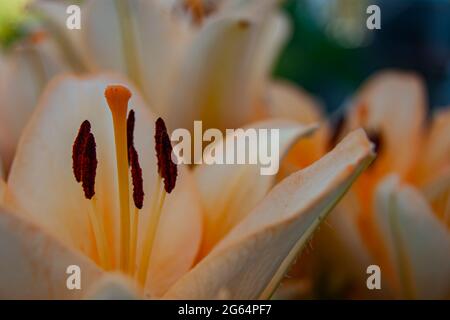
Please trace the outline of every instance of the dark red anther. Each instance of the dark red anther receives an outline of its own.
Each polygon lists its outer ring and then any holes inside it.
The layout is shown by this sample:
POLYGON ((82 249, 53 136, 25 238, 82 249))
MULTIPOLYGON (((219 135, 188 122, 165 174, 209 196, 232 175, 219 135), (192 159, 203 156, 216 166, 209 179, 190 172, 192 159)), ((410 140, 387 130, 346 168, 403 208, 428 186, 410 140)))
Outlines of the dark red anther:
POLYGON ((129 112, 127 120, 127 149, 129 150, 131 146, 134 146, 134 139, 135 119, 135 114, 134 110, 131 109, 129 112))
POLYGON ((77 182, 81 182, 82 176, 82 164, 83 156, 88 135, 90 134, 91 126, 88 120, 85 120, 81 125, 76 138, 73 145, 72 155, 72 159, 73 163, 72 165, 75 178, 77 182))
POLYGON ((137 152, 134 146, 130 146, 128 153, 129 155, 129 160, 131 167, 131 171, 133 187, 133 198, 136 208, 142 209, 144 197, 143 184, 142 170, 140 166, 137 152))
POLYGON ((177 173, 177 168, 176 164, 172 160, 172 147, 170 139, 167 130, 166 126, 162 118, 158 118, 155 124, 155 147, 157 159, 158 171, 159 174, 164 181, 164 187, 166 192, 169 193, 174 189, 176 183, 177 173))
POLYGON ((98 164, 96 152, 96 144, 95 139, 92 133, 90 133, 87 138, 85 146, 85 150, 82 163, 82 185, 86 198, 90 200, 95 194, 95 183, 97 164, 98 164))

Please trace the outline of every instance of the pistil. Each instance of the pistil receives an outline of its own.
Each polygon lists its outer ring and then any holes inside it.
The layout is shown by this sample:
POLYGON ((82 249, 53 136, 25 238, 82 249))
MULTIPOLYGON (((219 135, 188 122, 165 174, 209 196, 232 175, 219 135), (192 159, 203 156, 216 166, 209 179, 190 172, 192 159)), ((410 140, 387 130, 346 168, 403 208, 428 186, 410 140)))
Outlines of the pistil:
POLYGON ((126 273, 130 271, 130 252, 130 219, 129 196, 128 161, 127 136, 127 116, 128 102, 131 97, 131 93, 126 87, 119 85, 113 85, 107 87, 105 91, 105 96, 112 114, 116 149, 116 155, 118 179, 118 183, 120 207, 120 269, 126 273))

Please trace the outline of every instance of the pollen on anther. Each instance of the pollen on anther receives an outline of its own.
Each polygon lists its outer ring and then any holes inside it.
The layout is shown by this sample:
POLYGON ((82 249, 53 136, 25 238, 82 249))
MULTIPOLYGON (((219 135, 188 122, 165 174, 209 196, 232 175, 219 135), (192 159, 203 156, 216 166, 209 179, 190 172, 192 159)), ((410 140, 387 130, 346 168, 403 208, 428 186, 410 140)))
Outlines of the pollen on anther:
POLYGON ((75 178, 77 182, 81 182, 82 176, 82 164, 83 156, 88 135, 90 134, 91 128, 90 122, 86 119, 81 125, 76 138, 73 145, 72 154, 72 162, 73 171, 75 178))
POLYGON ((164 179, 164 187, 166 192, 169 193, 174 189, 176 183, 177 173, 177 168, 176 164, 172 160, 172 147, 170 139, 167 130, 166 126, 162 118, 158 118, 155 125, 155 147, 157 159, 158 171, 159 175, 164 179))
MULTIPOLYGON (((130 148, 133 147, 134 147, 134 138, 135 118, 135 114, 134 110, 130 110, 128 115, 127 122, 127 148, 128 152, 130 152, 130 148)), ((129 165, 130 163, 130 155, 128 155, 129 161, 129 165)))
POLYGON ((95 180, 98 161, 97 162, 96 148, 96 144, 94 136, 92 133, 89 133, 88 138, 87 136, 85 147, 82 164, 82 185, 85 195, 86 199, 91 199, 95 194, 95 180))
POLYGON ((131 171, 133 187, 133 198, 136 208, 142 209, 143 205, 144 196, 142 171, 141 167, 139 163, 139 159, 138 154, 134 146, 129 147, 129 159, 131 167, 131 171))

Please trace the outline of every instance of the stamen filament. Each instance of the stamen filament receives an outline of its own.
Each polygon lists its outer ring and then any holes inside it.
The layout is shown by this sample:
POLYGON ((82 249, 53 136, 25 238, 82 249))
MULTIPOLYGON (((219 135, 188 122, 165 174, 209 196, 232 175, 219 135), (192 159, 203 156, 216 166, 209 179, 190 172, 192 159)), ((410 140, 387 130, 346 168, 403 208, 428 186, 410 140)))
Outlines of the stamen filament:
POLYGON ((138 235, 139 215, 139 209, 135 207, 134 213, 132 217, 131 243, 130 258, 131 267, 130 272, 133 276, 136 270, 136 255, 137 243, 138 235))
POLYGON ((97 250, 99 255, 100 261, 101 266, 105 268, 106 270, 110 270, 111 266, 108 256, 108 249, 106 237, 102 221, 98 215, 95 196, 90 202, 89 209, 88 208, 90 222, 92 226, 97 250))
POLYGON ((148 221, 145 235, 144 244, 140 261, 138 275, 138 281, 142 287, 145 287, 150 260, 153 249, 153 246, 156 235, 157 228, 158 226, 165 200, 166 192, 162 188, 162 178, 158 176, 156 191, 157 189, 157 194, 152 200, 152 208, 150 217, 148 221))

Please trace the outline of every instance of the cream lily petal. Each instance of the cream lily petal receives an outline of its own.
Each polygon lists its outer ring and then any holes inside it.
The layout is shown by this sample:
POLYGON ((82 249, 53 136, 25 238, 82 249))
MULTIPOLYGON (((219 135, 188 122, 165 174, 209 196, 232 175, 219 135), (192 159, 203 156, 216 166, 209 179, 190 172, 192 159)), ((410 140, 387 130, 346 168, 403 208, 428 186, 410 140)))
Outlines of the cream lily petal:
POLYGON ((6 188, 6 186, 4 178, 3 167, 1 157, 0 158, 0 206, 3 203, 4 195, 6 188))
MULTIPOLYGON (((35 12, 41 17, 46 29, 50 31, 63 55, 67 64, 71 66, 72 70, 82 73, 87 69, 89 64, 86 49, 82 40, 82 30, 70 29, 66 26, 68 14, 66 12, 69 6, 67 3, 62 3, 54 1, 38 0, 33 0, 27 5, 31 11, 35 12)), ((81 15, 83 17, 83 10, 81 15)))
POLYGON ((257 28, 257 22, 246 17, 234 16, 209 19, 196 35, 184 56, 175 85, 167 116, 171 128, 183 128, 191 129, 194 120, 202 120, 205 128, 217 128, 221 129, 239 127, 249 118, 251 112, 249 91, 246 84, 249 79, 249 70, 253 42, 257 28))
POLYGON ((58 55, 53 42, 47 39, 43 39, 33 44, 26 43, 16 48, 11 52, 3 57, 5 59, 2 63, 2 71, 0 75, 0 153, 4 161, 5 169, 9 169, 19 137, 24 127, 36 105, 39 97, 47 81, 57 73, 66 70, 64 64, 58 55))
POLYGON ((320 127, 314 134, 307 138, 301 140, 293 147, 284 163, 282 169, 284 174, 294 172, 311 164, 327 152, 328 147, 329 131, 327 124, 323 123, 324 119, 323 108, 319 101, 300 88, 288 82, 279 80, 273 81, 269 84, 266 98, 262 112, 263 115, 269 117, 277 117, 295 120, 304 125, 315 123, 322 123, 320 127))
POLYGON ((70 249, 32 223, 22 219, 18 214, 12 213, 0 206, 0 298, 5 299, 79 299, 88 291, 91 285, 102 275, 102 271, 98 268, 88 259, 84 257, 77 252, 70 249), (69 274, 65 273, 70 265, 80 266, 81 272, 81 290, 69 290, 66 284, 69 274))
POLYGON ((175 22, 169 11, 156 1, 139 0, 129 1, 92 0, 86 2, 83 8, 84 16, 84 39, 86 43, 89 56, 94 64, 92 68, 119 71, 126 75, 142 90, 150 106, 160 114, 169 89, 170 80, 177 65, 176 58, 180 50, 178 46, 183 43, 184 35, 175 22))
MULTIPOLYGON (((92 257, 93 253, 93 237, 91 236, 88 215, 92 203, 84 198, 82 187, 74 179, 72 169, 72 146, 80 125, 86 119, 90 121, 97 145, 98 165, 96 183, 96 211, 102 215, 108 236, 111 254, 117 257, 118 249, 119 212, 114 134, 111 114, 104 97, 104 90, 108 85, 120 83, 129 86, 118 76, 99 75, 85 78, 78 78, 70 76, 57 79, 50 85, 22 137, 8 181, 8 203, 24 210, 29 216, 60 238, 92 257)), ((190 173, 181 167, 181 173, 176 185, 179 190, 168 196, 161 224, 155 243, 164 242, 164 246, 156 244, 152 260, 155 265, 165 264, 166 270, 156 270, 148 278, 154 278, 153 284, 160 287, 158 273, 166 275, 173 281, 189 269, 197 253, 201 235, 201 219, 196 196, 188 177, 190 173), (166 221, 183 221, 168 226, 166 221), (184 206, 190 210, 178 209, 184 206), (168 262, 168 256, 173 258, 168 262)), ((130 101, 130 107, 136 112, 135 142, 143 172, 145 200, 143 209, 139 213, 141 222, 147 221, 151 208, 151 200, 155 195, 155 184, 157 173, 153 138, 154 132, 154 120, 138 94, 134 94, 130 101)))
POLYGON ((433 118, 430 131, 426 141, 425 150, 422 154, 422 163, 420 163, 424 170, 422 180, 423 183, 429 182, 438 177, 446 170, 450 170, 450 106, 445 109, 438 110, 433 116, 433 118))
MULTIPOLYGON (((195 169, 195 173, 204 209, 204 221, 205 225, 202 245, 201 256, 206 255, 213 247, 219 241, 237 224, 242 220, 267 193, 276 181, 276 174, 270 175, 261 175, 261 167, 266 166, 260 163, 253 165, 236 164, 218 165, 200 165, 195 169)), ((273 119, 255 123, 244 128, 244 130, 251 128, 260 129, 264 128, 271 129, 279 129, 279 157, 280 162, 295 142, 302 137, 309 135, 314 130, 314 126, 303 126, 291 121, 273 119)), ((224 149, 224 140, 214 143, 210 148, 224 149)), ((249 143, 257 143, 259 137, 255 136, 250 137, 249 143)), ((235 139, 236 135, 228 134, 225 142, 235 139)))
POLYGON ((373 157, 370 143, 362 130, 351 133, 335 149, 311 166, 290 176, 277 185, 247 217, 203 260, 191 271, 177 282, 164 297, 169 298, 199 299, 217 296, 223 291, 232 299, 245 299, 268 298, 272 293, 297 254, 329 211, 342 196, 363 169, 369 164, 373 157))
POLYGON ((401 293, 405 298, 433 299, 449 297, 450 291, 450 235, 444 224, 437 219, 421 194, 412 187, 401 183, 398 176, 392 175, 381 182, 377 190, 375 204, 378 225, 383 234, 392 262, 397 272, 401 293))
POLYGON ((267 116, 293 119, 303 124, 308 124, 321 122, 324 117, 321 104, 317 100, 302 89, 288 82, 281 80, 271 81, 268 90, 266 108, 267 116))
POLYGON ((257 106, 263 102, 265 90, 266 90, 268 79, 270 77, 273 65, 276 61, 276 58, 279 54, 282 47, 285 43, 290 33, 290 27, 289 20, 283 13, 275 11, 262 21, 259 33, 257 37, 252 60, 252 65, 250 69, 251 74, 250 85, 250 94, 253 99, 252 106, 257 106))
POLYGON ((91 300, 135 300, 139 299, 139 292, 134 283, 129 279, 120 274, 106 274, 96 282, 91 288, 84 298, 91 300))
POLYGON ((378 135, 381 145, 375 166, 382 168, 384 172, 394 171, 403 174, 407 174, 418 154, 418 148, 421 142, 422 128, 425 117, 426 108, 424 84, 420 78, 414 74, 392 71, 384 71, 375 75, 368 80, 355 100, 355 107, 350 110, 349 121, 351 128, 363 127, 368 131, 369 135, 374 134, 378 135))

